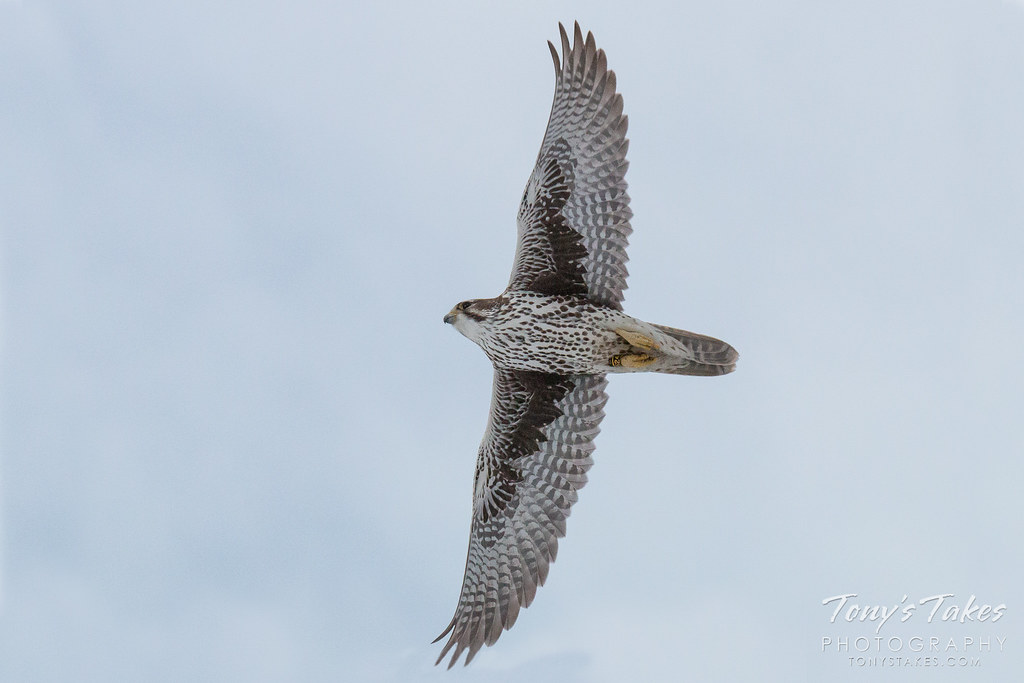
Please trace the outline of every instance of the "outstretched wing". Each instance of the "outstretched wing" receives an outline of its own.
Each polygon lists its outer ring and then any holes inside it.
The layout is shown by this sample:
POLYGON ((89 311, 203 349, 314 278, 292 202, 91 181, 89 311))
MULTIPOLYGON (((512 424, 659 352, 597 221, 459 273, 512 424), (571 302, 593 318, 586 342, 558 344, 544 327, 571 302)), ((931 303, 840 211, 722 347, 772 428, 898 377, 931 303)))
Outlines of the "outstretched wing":
POLYGON ((451 633, 438 658, 438 664, 454 646, 449 669, 468 648, 467 664, 484 644, 491 645, 514 624, 520 608, 531 604, 538 586, 544 584, 550 562, 556 558, 557 539, 565 535, 565 524, 578 490, 584 485, 607 397, 604 391, 607 381, 604 375, 563 376, 496 368, 489 422, 479 450, 474 483, 473 518, 465 574, 457 609, 451 623, 434 642, 451 633))
POLYGON ((605 52, 596 48, 593 35, 588 32, 585 42, 576 23, 572 49, 564 27, 560 24, 562 62, 554 46, 549 42, 556 73, 556 86, 549 122, 533 173, 529 178, 519 209, 517 251, 508 289, 584 296, 595 302, 620 310, 628 273, 625 265, 631 215, 626 181, 627 117, 622 114, 622 96, 616 93, 615 73, 607 69, 605 52))

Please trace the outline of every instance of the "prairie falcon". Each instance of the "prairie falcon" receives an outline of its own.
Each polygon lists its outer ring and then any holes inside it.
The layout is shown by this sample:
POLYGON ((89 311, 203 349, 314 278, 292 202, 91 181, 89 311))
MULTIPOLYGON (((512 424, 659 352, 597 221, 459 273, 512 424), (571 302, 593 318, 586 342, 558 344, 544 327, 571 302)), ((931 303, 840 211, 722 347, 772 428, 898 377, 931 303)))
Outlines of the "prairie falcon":
POLYGON ((478 454, 474 483, 471 534, 463 584, 455 616, 436 641, 450 634, 437 662, 454 647, 449 669, 467 649, 466 663, 513 625, 521 607, 527 607, 545 580, 578 490, 584 485, 606 400, 606 372, 645 372, 713 376, 732 372, 739 354, 728 344, 714 338, 638 320, 622 312, 631 213, 626 183, 627 121, 614 75, 590 32, 584 40, 577 22, 571 48, 565 28, 559 23, 562 56, 549 41, 557 79, 547 131, 518 209, 518 243, 510 281, 501 296, 460 302, 443 319, 482 348, 495 367, 489 421, 478 454))

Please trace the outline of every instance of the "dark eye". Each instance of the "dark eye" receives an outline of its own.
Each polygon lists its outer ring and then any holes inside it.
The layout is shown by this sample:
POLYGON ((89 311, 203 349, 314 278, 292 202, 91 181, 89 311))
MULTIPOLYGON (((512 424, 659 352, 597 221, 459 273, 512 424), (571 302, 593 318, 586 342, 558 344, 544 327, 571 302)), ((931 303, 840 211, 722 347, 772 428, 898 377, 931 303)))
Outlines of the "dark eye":
POLYGON ((471 302, 467 301, 463 301, 465 302, 462 302, 457 305, 457 309, 461 311, 464 310, 469 307, 469 306, 471 302))

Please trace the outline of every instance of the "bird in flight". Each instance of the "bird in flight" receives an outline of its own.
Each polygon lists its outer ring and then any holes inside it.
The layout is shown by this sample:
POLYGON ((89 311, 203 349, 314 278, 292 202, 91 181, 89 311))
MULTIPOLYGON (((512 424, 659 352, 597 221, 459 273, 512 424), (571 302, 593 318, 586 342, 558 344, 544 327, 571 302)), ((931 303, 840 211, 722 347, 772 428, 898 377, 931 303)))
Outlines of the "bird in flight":
POLYGON ((553 105, 538 157, 522 197, 517 216, 518 238, 512 273, 506 290, 495 298, 463 300, 443 318, 484 350, 494 367, 493 391, 488 422, 475 467, 471 532, 462 588, 454 618, 434 643, 449 635, 436 663, 454 648, 449 668, 467 651, 467 665, 484 644, 492 645, 530 603, 545 580, 578 490, 584 486, 606 400, 607 373, 652 372, 713 377, 733 371, 739 354, 728 344, 715 338, 638 320, 622 312, 631 213, 626 181, 627 121, 614 75, 590 32, 584 39, 577 22, 571 48, 565 28, 560 23, 561 55, 549 41, 556 77, 553 105))

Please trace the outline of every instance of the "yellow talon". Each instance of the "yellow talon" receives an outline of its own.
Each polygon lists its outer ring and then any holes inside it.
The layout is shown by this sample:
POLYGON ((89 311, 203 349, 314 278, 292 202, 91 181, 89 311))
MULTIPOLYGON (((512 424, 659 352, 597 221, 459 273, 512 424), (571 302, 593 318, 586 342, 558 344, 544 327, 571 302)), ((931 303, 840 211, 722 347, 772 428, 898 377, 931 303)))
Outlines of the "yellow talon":
POLYGON ((644 349, 660 349, 660 344, 648 336, 635 332, 621 328, 614 331, 632 346, 644 349))
POLYGON ((617 354, 611 357, 610 361, 610 365, 615 367, 636 368, 644 367, 654 362, 655 358, 646 354, 641 353, 639 354, 617 354))

